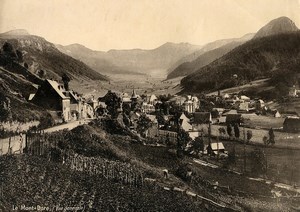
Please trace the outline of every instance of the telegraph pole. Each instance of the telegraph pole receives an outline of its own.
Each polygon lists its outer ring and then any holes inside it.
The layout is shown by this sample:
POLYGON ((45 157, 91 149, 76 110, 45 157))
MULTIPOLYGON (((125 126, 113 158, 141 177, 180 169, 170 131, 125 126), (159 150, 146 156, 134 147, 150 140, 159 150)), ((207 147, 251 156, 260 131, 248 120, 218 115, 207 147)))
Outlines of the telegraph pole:
POLYGON ((245 127, 243 124, 243 130, 244 140, 243 144, 244 152, 244 162, 243 167, 244 165, 243 170, 244 168, 244 173, 246 173, 246 138, 245 131, 245 127))
POLYGON ((208 132, 209 140, 209 144, 211 144, 211 123, 209 120, 208 132))

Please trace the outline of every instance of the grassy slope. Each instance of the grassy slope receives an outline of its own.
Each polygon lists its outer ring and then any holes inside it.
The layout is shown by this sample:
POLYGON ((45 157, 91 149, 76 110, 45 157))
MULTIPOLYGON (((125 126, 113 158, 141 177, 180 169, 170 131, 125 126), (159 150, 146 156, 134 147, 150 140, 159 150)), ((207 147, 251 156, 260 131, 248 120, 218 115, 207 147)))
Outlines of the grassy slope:
MULTIPOLYGON (((191 158, 178 159, 174 150, 170 151, 166 148, 160 147, 152 147, 146 146, 133 142, 130 137, 118 135, 109 135, 95 125, 92 127, 84 127, 84 130, 78 128, 75 137, 71 139, 73 144, 76 140, 86 147, 83 149, 93 149, 95 154, 103 157, 125 161, 134 164, 146 173, 146 177, 156 178, 160 184, 171 187, 175 186, 195 191, 199 194, 219 202, 223 202, 223 204, 232 206, 232 201, 239 202, 237 208, 251 208, 255 210, 274 211, 278 209, 275 203, 271 198, 271 191, 272 187, 260 182, 251 181, 244 177, 218 169, 213 169, 197 165, 193 162, 191 158), (176 175, 176 171, 182 164, 193 164, 194 178, 198 180, 188 184, 176 175), (229 186, 231 191, 213 190, 210 184, 218 180, 220 186, 229 186), (96 135, 102 141, 100 145, 93 141, 90 143, 92 139, 84 140, 85 134, 96 135), (162 170, 166 168, 170 173, 170 179, 166 180, 162 178, 162 170), (261 199, 259 196, 265 196, 261 199)), ((289 207, 291 202, 281 203, 280 207, 285 209, 289 207)))
POLYGON ((0 93, 7 97, 11 100, 11 108, 12 116, 13 120, 24 122, 32 120, 38 120, 42 117, 44 117, 48 114, 43 109, 32 104, 27 102, 26 97, 27 99, 30 93, 35 93, 36 89, 32 84, 32 83, 24 79, 23 75, 16 74, 6 70, 0 67, 0 93))
MULTIPOLYGON (((260 211, 275 211, 279 209, 286 210, 291 206, 291 201, 280 202, 277 207, 275 199, 270 198, 271 187, 259 182, 250 181, 243 177, 217 169, 213 169, 194 164, 190 158, 178 159, 175 154, 165 148, 144 146, 133 142, 130 137, 118 135, 109 135, 95 125, 93 126, 81 126, 69 132, 58 133, 53 135, 57 142, 59 147, 71 148, 76 152, 87 156, 102 157, 112 160, 120 160, 134 165, 144 172, 146 177, 156 178, 158 185, 171 187, 175 186, 195 191, 199 194, 224 204, 233 206, 241 211, 246 209, 260 211), (174 175, 177 168, 184 163, 193 163, 194 180, 189 184, 174 175), (220 186, 230 186, 230 192, 220 189, 214 190, 210 183, 218 181, 220 186), (166 167, 170 172, 170 179, 163 179, 162 171, 166 167), (257 195, 264 195, 263 199, 257 195)), ((13 204, 38 204, 48 206, 56 204, 64 205, 71 203, 76 206, 80 202, 87 208, 90 201, 93 210, 116 210, 116 206, 120 211, 137 209, 146 211, 150 210, 159 211, 205 211, 205 205, 185 196, 170 192, 163 191, 160 186, 155 188, 146 186, 142 188, 130 187, 98 177, 92 177, 85 174, 72 171, 61 165, 41 158, 24 156, 19 158, 0 158, 0 165, 6 176, 4 187, 5 196, 0 201, 1 209, 5 210, 13 204)))

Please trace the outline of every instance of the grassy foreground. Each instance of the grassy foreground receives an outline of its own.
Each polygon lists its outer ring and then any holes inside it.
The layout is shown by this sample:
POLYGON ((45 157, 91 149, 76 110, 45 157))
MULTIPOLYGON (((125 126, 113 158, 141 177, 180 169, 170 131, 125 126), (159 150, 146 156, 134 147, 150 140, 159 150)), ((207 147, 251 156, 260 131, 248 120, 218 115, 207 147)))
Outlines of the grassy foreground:
POLYGON ((77 207, 78 211, 225 211, 289 211, 293 207, 298 207, 297 203, 294 199, 284 198, 278 202, 271 194, 272 187, 259 182, 250 181, 244 177, 218 169, 213 169, 195 164, 192 159, 188 157, 178 158, 173 148, 153 147, 140 144, 129 136, 110 134, 95 124, 91 126, 81 126, 69 131, 64 131, 50 134, 48 139, 54 143, 50 144, 61 150, 71 150, 79 155, 86 157, 103 158, 112 161, 121 161, 137 168, 144 174, 144 178, 150 178, 155 181, 138 187, 128 185, 96 175, 91 175, 85 172, 75 171, 58 161, 54 162, 46 155, 42 157, 24 155, 20 156, 6 156, 0 158, 1 177, 2 181, 0 204, 0 211, 11 211, 14 206, 40 206, 52 208, 59 207, 77 207), (186 195, 186 191, 190 191, 224 206, 222 210, 201 199, 186 195), (162 169, 169 169, 169 179, 164 179, 162 169), (190 169, 193 173, 191 179, 186 179, 186 174, 190 169), (217 180, 219 185, 215 188, 214 184, 217 180), (173 191, 178 187, 183 191, 173 191), (165 191, 164 187, 171 189, 165 191))

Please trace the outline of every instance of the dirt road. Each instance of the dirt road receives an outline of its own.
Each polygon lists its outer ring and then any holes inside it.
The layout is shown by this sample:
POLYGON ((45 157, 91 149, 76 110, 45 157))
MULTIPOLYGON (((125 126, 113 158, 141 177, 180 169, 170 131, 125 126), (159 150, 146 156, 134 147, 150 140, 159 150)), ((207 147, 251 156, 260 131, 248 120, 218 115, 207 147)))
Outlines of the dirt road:
MULTIPOLYGON (((8 153, 13 154, 21 154, 23 153, 23 149, 25 146, 26 138, 26 134, 21 134, 19 135, 13 136, 9 138, 1 139, 0 140, 0 155, 3 155, 8 153)), ((76 127, 84 124, 88 124, 93 119, 85 119, 87 120, 74 121, 64 124, 52 127, 44 130, 44 132, 49 133, 61 130, 68 129, 66 130, 71 130, 76 127)))

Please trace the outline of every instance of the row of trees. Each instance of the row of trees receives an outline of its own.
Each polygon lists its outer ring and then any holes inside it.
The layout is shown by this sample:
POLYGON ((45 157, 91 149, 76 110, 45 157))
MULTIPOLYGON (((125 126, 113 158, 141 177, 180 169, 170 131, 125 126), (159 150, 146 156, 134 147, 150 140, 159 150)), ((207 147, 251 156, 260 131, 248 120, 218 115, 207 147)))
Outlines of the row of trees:
MULTIPOLYGON (((223 128, 222 127, 218 129, 219 131, 219 135, 221 136, 225 136, 227 131, 227 133, 230 137, 234 137, 233 136, 237 139, 241 138, 240 137, 240 129, 238 124, 233 124, 233 127, 231 124, 227 124, 226 130, 223 128)), ((247 130, 246 135, 246 139, 247 143, 249 143, 253 135, 251 130, 247 130)))
MULTIPOLYGON (((219 135, 221 136, 225 136, 227 131, 228 136, 233 137, 233 136, 237 139, 241 138, 240 137, 240 129, 238 125, 239 124, 234 124, 233 126, 229 124, 228 123, 226 130, 226 132, 224 128, 219 128, 219 135)), ((267 134, 270 136, 264 136, 262 139, 265 145, 270 145, 268 144, 274 145, 275 143, 275 136, 274 132, 272 128, 271 127, 267 134)), ((253 134, 251 130, 247 130, 245 136, 246 136, 245 138, 247 143, 250 143, 250 141, 253 136, 253 134)))

